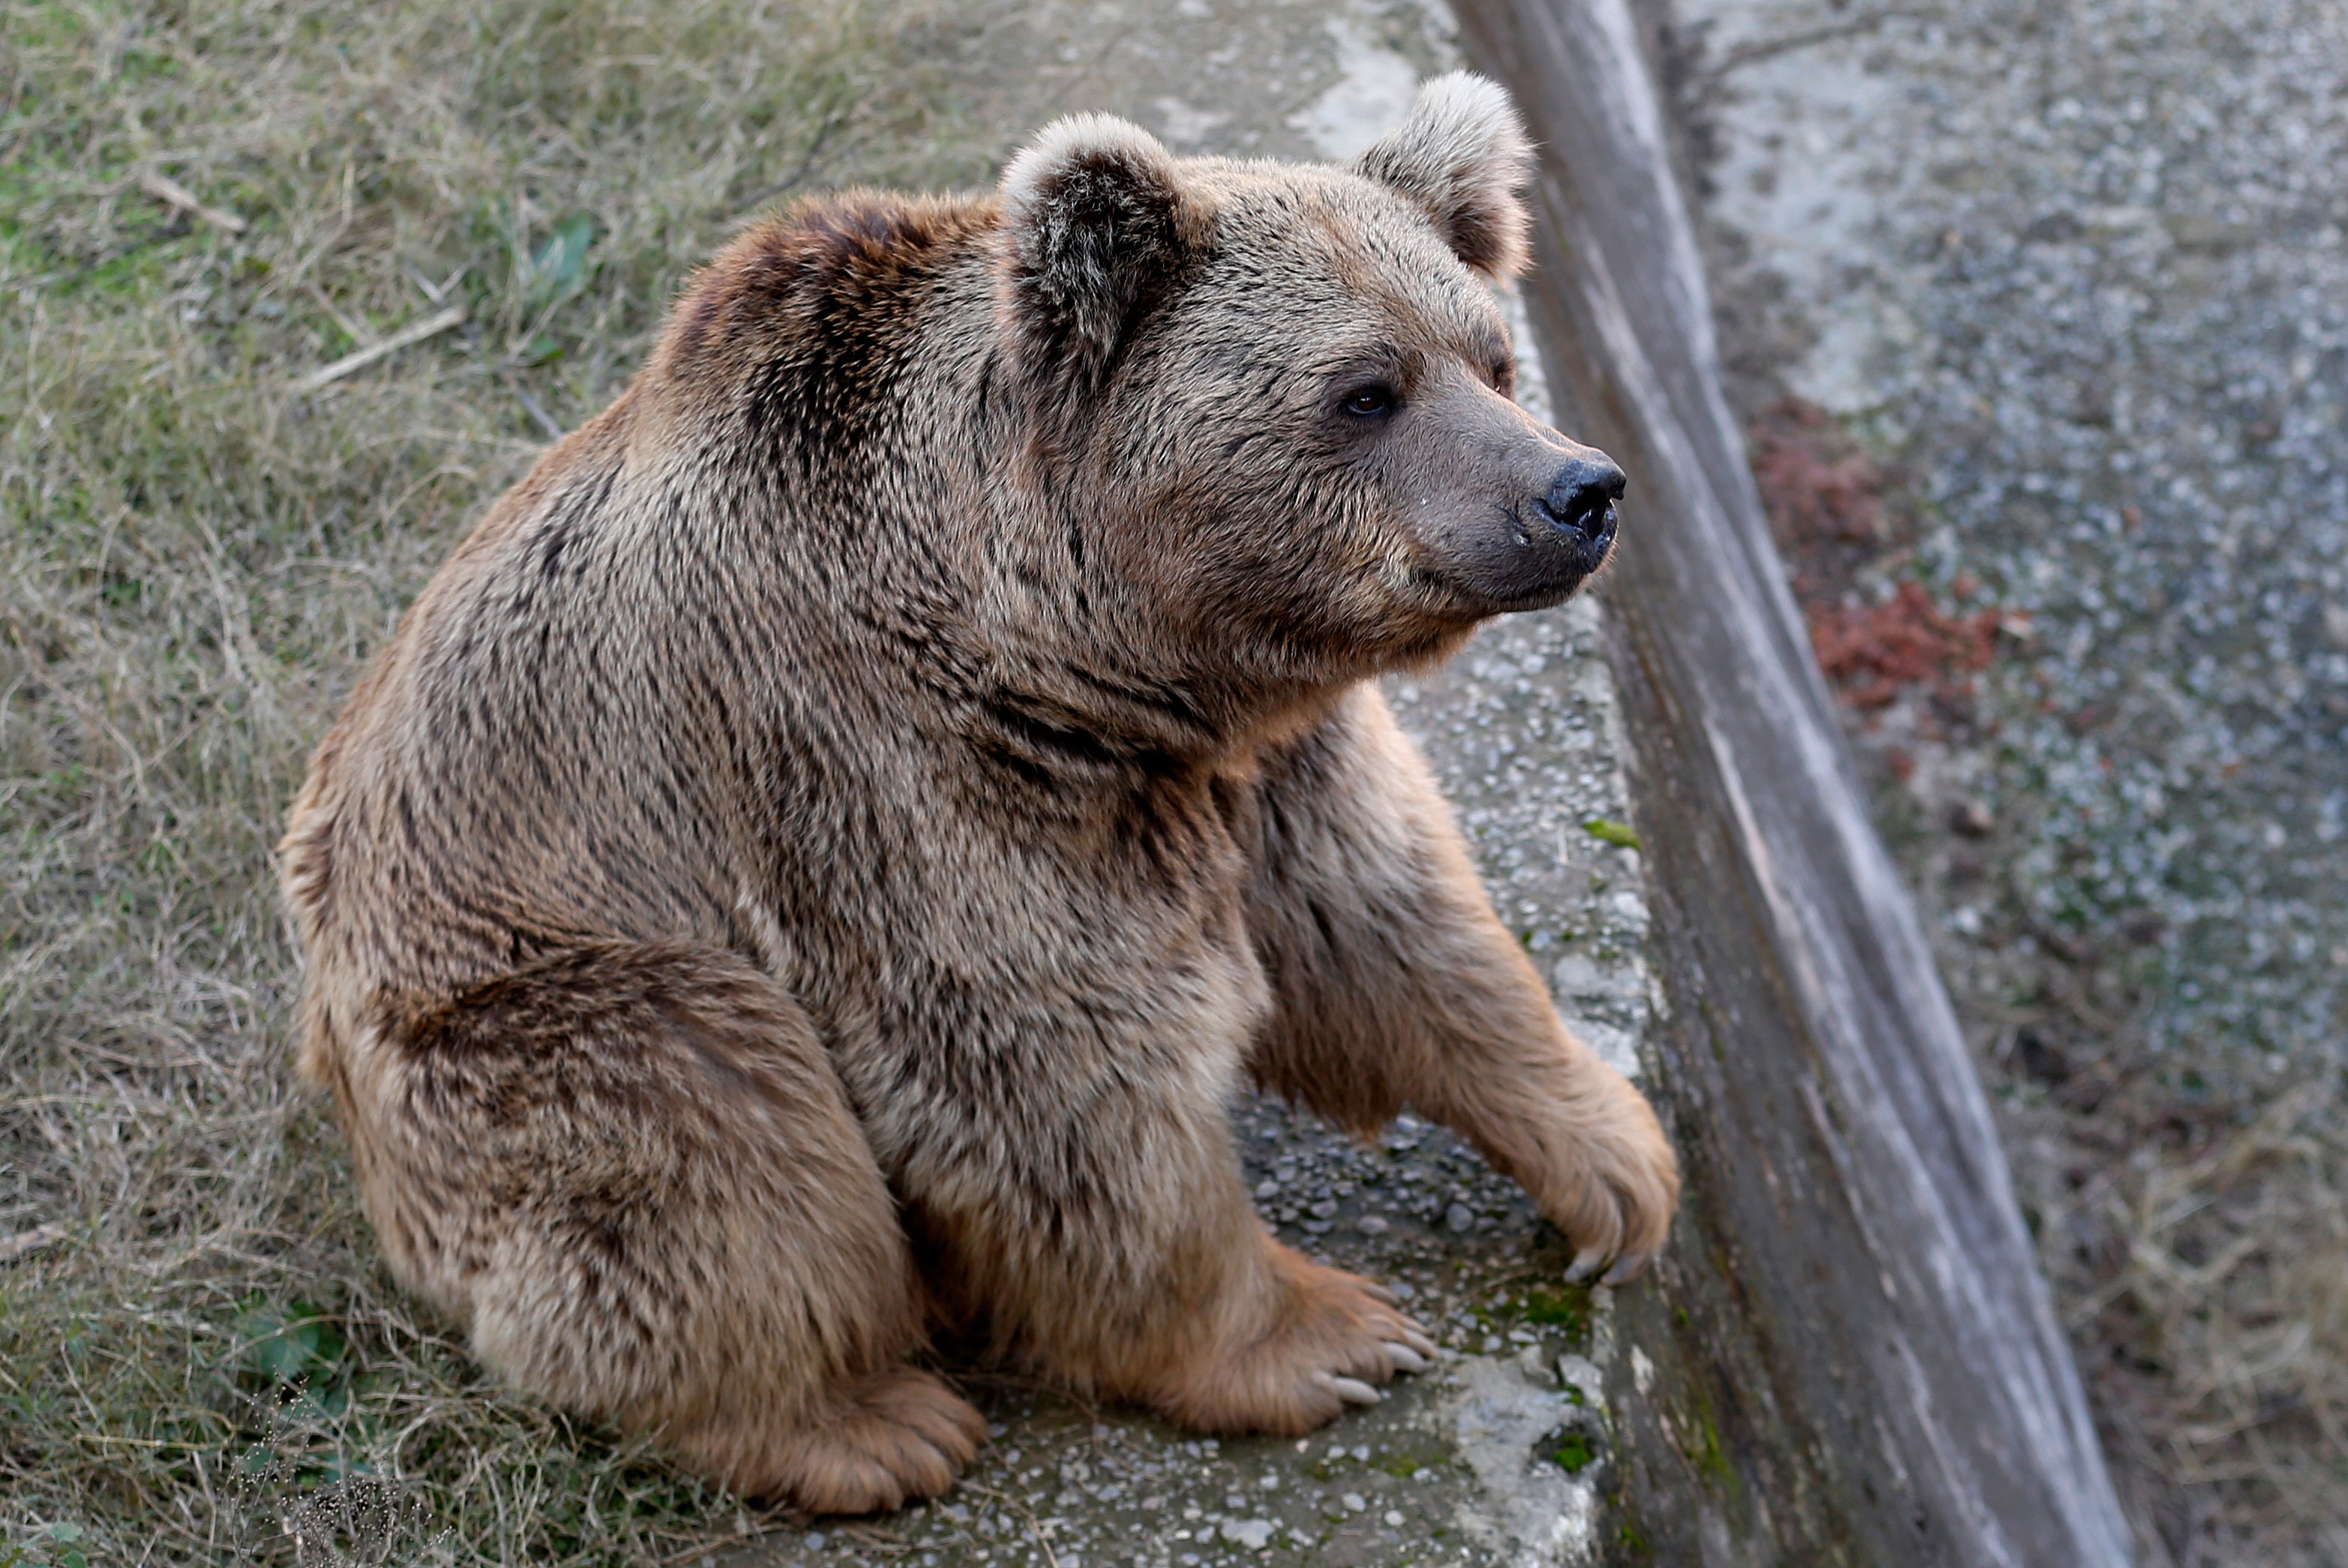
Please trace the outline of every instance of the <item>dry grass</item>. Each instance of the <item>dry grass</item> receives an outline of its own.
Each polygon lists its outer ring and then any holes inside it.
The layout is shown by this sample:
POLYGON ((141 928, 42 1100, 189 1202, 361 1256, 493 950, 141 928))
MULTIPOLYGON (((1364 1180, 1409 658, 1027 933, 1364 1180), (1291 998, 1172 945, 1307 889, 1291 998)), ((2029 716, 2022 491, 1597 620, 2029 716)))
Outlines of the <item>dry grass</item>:
POLYGON ((2002 963, 2003 1005, 1988 988, 1957 988, 1977 1012, 2016 1017, 1995 1038, 2010 1087, 2001 1108, 2021 1190, 2094 1398, 2125 1501, 2138 1525, 2147 1568, 2330 1568, 2348 1561, 2348 1118, 2335 1069, 2295 1075, 2281 1084, 2137 1046, 2124 1014, 2095 1008, 2093 995, 2115 1001, 2124 984, 2081 985, 2080 965, 2056 956, 2028 978, 2002 963))
POLYGON ((2120 1164, 2089 1185, 2069 1222, 2126 1242, 2106 1278, 2075 1278, 2074 1322, 2111 1344, 2142 1350, 2159 1379, 2129 1389, 2108 1378, 2107 1393, 2134 1406, 2129 1429, 2151 1438, 2154 1450, 2138 1460, 2175 1478, 2172 1510, 2205 1491, 2246 1511, 2245 1525, 2296 1524, 2305 1529, 2304 1555, 2336 1563, 2348 1550, 2348 1522, 2340 1512, 2348 1481, 2348 1167, 2336 1137, 2336 1089, 2310 1083, 2283 1095, 2198 1152, 2120 1164))
POLYGON ((592 412, 633 364, 678 278, 739 220, 802 183, 968 181, 984 171, 959 151, 947 84, 923 75, 953 40, 908 0, 819 7, 534 0, 219 0, 151 5, 19 0, 0 9, 0 1548, 36 1562, 655 1562, 735 1532, 736 1508, 552 1416, 483 1392, 461 1351, 386 1286, 355 1210, 338 1138, 288 1081, 285 1031, 294 965, 273 890, 270 848, 307 752, 396 612, 485 500, 529 463, 548 428, 592 412), (467 323, 315 393, 294 378, 457 303, 467 323))

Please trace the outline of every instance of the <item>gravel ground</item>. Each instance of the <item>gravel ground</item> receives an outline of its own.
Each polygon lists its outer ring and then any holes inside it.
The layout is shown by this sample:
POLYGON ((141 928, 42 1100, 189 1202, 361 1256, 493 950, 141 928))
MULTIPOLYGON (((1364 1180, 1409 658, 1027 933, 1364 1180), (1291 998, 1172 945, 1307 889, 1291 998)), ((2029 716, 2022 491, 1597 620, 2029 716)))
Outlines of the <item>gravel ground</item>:
POLYGON ((1994 601, 2034 617, 2037 647, 1998 683, 2000 751, 1986 775, 1952 777, 2002 806, 2026 795, 2038 814, 2018 866, 2044 921, 2091 943, 2129 945, 2157 930, 2147 1034, 2160 1044, 2298 1056, 2339 1051, 2348 980, 2348 15, 2330 3, 2026 5, 2000 2, 1879 16, 1809 4, 1688 5, 1721 106, 1711 214, 1745 249, 1726 297, 1748 305, 1769 279, 1784 285, 1744 369, 1766 376, 1781 344, 1801 345, 1785 382, 1909 459, 1925 528, 1908 569, 1944 584, 1970 570, 1994 601), (1835 26, 1839 39, 1760 53, 1835 26))
POLYGON ((1854 734, 1882 784, 1883 820, 1931 914, 1961 1009, 1982 1047, 2024 1192, 2079 1344, 2149 1562, 2348 1562, 2348 1471, 2338 1460, 2348 1361, 2338 1089, 2348 1021, 2348 14, 2329 0, 2003 0, 1888 5, 1793 0, 1686 0, 1651 8, 1701 193, 1735 396, 1756 419, 1756 453, 1815 626, 1844 641, 1854 734), (1879 641, 1905 624, 1952 634, 1905 669, 1879 641), (1872 609, 1914 583, 1898 615, 1872 609))

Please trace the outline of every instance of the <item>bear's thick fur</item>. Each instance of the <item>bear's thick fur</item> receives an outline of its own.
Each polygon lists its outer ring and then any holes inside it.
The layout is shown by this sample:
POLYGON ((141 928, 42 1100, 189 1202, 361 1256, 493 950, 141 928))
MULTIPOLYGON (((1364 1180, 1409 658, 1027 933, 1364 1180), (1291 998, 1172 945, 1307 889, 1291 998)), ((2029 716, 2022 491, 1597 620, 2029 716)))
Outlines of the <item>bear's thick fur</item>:
POLYGON ((1446 807, 1368 679, 1447 655, 1488 616, 1563 599, 1611 549, 1620 472, 1517 409, 1507 333, 1487 284, 1522 265, 1527 145, 1498 89, 1461 75, 1430 83, 1406 123, 1348 169, 1175 158, 1130 124, 1085 117, 1050 127, 983 199, 834 196, 747 231, 694 281, 636 382, 501 499, 418 598, 317 753, 284 840, 284 881, 307 956, 300 1069, 334 1095, 369 1215, 397 1277, 464 1324, 483 1363, 544 1399, 655 1436, 695 1471, 817 1511, 868 1511, 945 1489, 983 1433, 974 1411, 911 1358, 942 1323, 1017 1365, 1204 1430, 1303 1432, 1433 1349, 1380 1288, 1282 1248, 1251 1212, 1227 1126, 1229 1099, 1248 1077, 1365 1132, 1408 1105, 1462 1130, 1584 1250, 1579 1266, 1632 1273, 1662 1245, 1677 1195, 1674 1160, 1645 1101, 1572 1037, 1480 888, 1446 807))

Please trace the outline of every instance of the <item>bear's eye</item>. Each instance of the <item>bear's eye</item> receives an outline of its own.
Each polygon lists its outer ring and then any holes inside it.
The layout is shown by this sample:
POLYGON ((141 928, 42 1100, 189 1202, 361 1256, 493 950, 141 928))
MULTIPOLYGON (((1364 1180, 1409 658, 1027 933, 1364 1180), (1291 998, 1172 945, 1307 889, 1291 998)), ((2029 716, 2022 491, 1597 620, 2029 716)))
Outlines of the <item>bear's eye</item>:
POLYGON ((1342 405, 1346 413, 1362 417, 1370 417, 1391 412, 1396 399, 1390 389, 1383 386, 1373 386, 1359 389, 1346 395, 1342 405))

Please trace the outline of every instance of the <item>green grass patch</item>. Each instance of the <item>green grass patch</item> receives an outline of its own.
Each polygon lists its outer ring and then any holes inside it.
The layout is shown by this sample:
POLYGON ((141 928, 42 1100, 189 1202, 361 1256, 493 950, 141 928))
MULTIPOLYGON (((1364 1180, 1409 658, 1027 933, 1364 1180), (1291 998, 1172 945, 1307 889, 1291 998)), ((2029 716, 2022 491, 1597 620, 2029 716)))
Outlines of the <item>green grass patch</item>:
POLYGON ((1721 1444, 1718 1421, 1709 1395, 1699 1379, 1692 1378, 1686 1383, 1687 1406, 1678 1424, 1684 1453, 1689 1462, 1708 1483, 1724 1490, 1733 1488, 1737 1479, 1721 1444))
POLYGON ((1597 1456, 1595 1449, 1587 1434, 1577 1431, 1568 1431, 1550 1452, 1550 1460, 1570 1474, 1578 1473, 1591 1464, 1597 1456))
POLYGON ((1584 832, 1595 838, 1617 847, 1637 850, 1642 847, 1638 834, 1627 824, 1605 818, 1591 818, 1582 825, 1584 832))
POLYGON ((1454 1462, 1457 1450, 1450 1444, 1430 1435, 1414 1430, 1405 1430, 1395 1435, 1385 1449, 1374 1454, 1372 1467, 1397 1479, 1408 1479, 1423 1469, 1438 1469, 1454 1462))
POLYGON ((1591 1293, 1587 1287, 1565 1286, 1555 1289, 1534 1289, 1524 1295, 1521 1317, 1526 1323, 1563 1329, 1568 1337, 1577 1342, 1585 1337, 1590 1324, 1591 1293))

